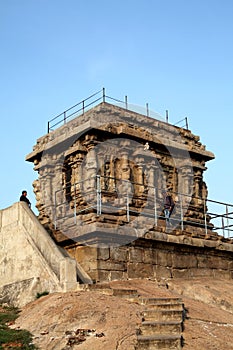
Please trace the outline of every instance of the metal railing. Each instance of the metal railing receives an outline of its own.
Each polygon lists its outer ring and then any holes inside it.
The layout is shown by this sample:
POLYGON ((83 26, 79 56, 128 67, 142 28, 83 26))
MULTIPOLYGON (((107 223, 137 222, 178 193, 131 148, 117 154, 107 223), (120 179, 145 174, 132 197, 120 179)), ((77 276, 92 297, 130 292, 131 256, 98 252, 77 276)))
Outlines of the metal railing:
MULTIPOLYGON (((141 208, 133 205, 133 201, 138 201, 140 196, 135 195, 135 189, 144 186, 142 183, 135 183, 125 180, 97 175, 89 179, 68 186, 70 199, 67 199, 63 189, 56 191, 54 205, 54 221, 55 229, 59 228, 59 222, 65 223, 66 219, 73 217, 72 223, 77 225, 79 216, 91 211, 95 213, 97 217, 108 214, 124 216, 125 223, 129 223, 139 217, 151 219, 150 223, 156 226, 161 225, 165 220, 163 209, 164 200, 162 194, 162 189, 154 187, 147 186, 144 197, 144 204, 141 208), (104 188, 104 180, 115 180, 116 184, 110 191, 104 188), (80 198, 84 198, 85 204, 78 204, 80 198), (94 186, 88 187, 92 179, 94 186), (120 189, 120 185, 124 187, 124 189, 120 189), (71 208, 70 204, 71 200, 73 203, 71 208), (134 187, 134 192, 131 191, 134 187)), ((233 205, 208 199, 204 199, 177 192, 171 192, 172 195, 175 200, 175 213, 170 217, 171 230, 177 227, 183 231, 187 225, 190 226, 203 228, 204 233, 208 234, 209 230, 218 234, 226 238, 233 238, 233 205), (193 203, 196 199, 199 203, 198 210, 202 215, 202 220, 196 220, 187 216, 186 213, 190 206, 195 207, 193 203)))
MULTIPOLYGON (((132 104, 128 104, 128 98, 129 97, 125 96, 124 101, 106 95, 106 90, 103 88, 90 96, 64 111, 50 120, 48 121, 47 128, 48 133, 59 127, 64 124, 68 121, 73 119, 84 114, 88 110, 96 105, 100 102, 108 102, 114 105, 125 109, 131 111, 156 119, 163 121, 168 123, 168 111, 166 111, 166 117, 161 116, 160 114, 153 111, 149 109, 149 105, 147 102, 145 107, 139 106, 132 104)), ((179 127, 184 127, 188 128, 187 116, 186 118, 179 122, 172 125, 177 125, 185 120, 185 125, 179 127)))
POLYGON ((177 127, 188 129, 188 118, 187 117, 183 118, 183 119, 179 121, 172 125, 177 126, 179 126, 177 127))

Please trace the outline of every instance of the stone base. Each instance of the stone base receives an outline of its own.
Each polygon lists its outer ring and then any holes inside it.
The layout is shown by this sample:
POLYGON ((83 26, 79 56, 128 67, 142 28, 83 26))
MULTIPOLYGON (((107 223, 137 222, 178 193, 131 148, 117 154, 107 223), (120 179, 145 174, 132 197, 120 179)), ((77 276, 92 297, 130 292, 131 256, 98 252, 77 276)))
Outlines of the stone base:
POLYGON ((66 245, 65 248, 71 256, 77 260, 77 261, 93 280, 97 282, 109 281, 118 279, 145 278, 165 279, 174 278, 212 277, 214 278, 219 277, 229 279, 233 278, 233 240, 228 240, 228 242, 222 242, 221 237, 217 240, 200 239, 186 236, 153 231, 144 235, 144 237, 136 239, 128 244, 116 247, 104 247, 98 246, 98 240, 92 245, 87 246, 83 245, 78 242, 71 245, 66 245))

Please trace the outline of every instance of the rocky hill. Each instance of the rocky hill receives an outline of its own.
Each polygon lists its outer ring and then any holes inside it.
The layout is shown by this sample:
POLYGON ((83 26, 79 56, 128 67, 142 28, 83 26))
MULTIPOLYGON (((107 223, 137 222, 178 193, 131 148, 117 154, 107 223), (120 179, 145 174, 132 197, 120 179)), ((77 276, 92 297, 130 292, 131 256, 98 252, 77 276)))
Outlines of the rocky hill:
POLYGON ((144 280, 116 281, 104 284, 89 289, 66 293, 56 293, 45 296, 25 306, 13 327, 28 329, 34 336, 34 343, 43 350, 134 350, 137 342, 136 330, 140 327, 142 319, 141 313, 143 308, 139 301, 140 297, 181 297, 186 311, 185 316, 183 335, 184 343, 183 350, 228 350, 233 349, 232 335, 233 331, 233 282, 231 281, 202 278, 203 279, 158 281, 144 280), (126 293, 119 291, 132 289, 131 299, 128 299, 126 293), (137 289, 137 295, 134 294, 137 289))

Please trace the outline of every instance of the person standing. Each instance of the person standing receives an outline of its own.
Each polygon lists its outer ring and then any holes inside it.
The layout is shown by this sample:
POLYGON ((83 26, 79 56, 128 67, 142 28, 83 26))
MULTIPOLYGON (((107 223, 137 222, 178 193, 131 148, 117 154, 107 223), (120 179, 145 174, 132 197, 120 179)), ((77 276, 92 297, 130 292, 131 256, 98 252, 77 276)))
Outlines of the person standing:
POLYGON ((20 197, 20 201, 26 202, 28 205, 30 209, 31 207, 31 203, 27 197, 27 191, 25 190, 23 190, 21 196, 20 197))
POLYGON ((175 205, 175 204, 172 197, 170 193, 164 190, 162 192, 164 200, 164 206, 163 211, 164 209, 164 214, 166 221, 166 223, 169 223, 169 220, 175 205))

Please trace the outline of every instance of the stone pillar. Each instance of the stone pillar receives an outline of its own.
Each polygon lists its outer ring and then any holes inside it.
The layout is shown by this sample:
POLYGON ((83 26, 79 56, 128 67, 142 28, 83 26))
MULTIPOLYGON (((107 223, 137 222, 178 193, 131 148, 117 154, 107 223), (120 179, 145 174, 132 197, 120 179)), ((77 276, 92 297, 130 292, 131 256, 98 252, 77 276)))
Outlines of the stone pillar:
POLYGON ((192 169, 189 168, 191 167, 182 167, 181 172, 182 180, 180 185, 181 185, 179 189, 178 190, 179 192, 189 196, 191 196, 193 192, 192 188, 193 176, 192 169))
POLYGON ((203 204, 202 195, 201 187, 202 179, 202 174, 201 170, 197 169, 196 168, 194 175, 194 185, 193 183, 194 191, 193 190, 194 198, 194 202, 196 206, 201 206, 203 204))
POLYGON ((110 176, 111 178, 109 180, 109 191, 114 192, 116 188, 116 184, 114 179, 115 177, 115 172, 114 161, 114 157, 115 156, 111 155, 110 160, 110 176))
POLYGON ((144 158, 141 156, 137 156, 135 160, 136 165, 135 169, 136 168, 135 174, 136 174, 135 182, 137 183, 135 186, 135 195, 139 197, 143 195, 145 189, 144 185, 143 162, 144 158))
POLYGON ((84 180, 83 185, 83 194, 85 198, 85 200, 89 202, 93 200, 95 195, 96 181, 97 167, 97 161, 96 156, 95 149, 90 149, 86 156, 85 164, 82 168, 83 180, 84 180))

